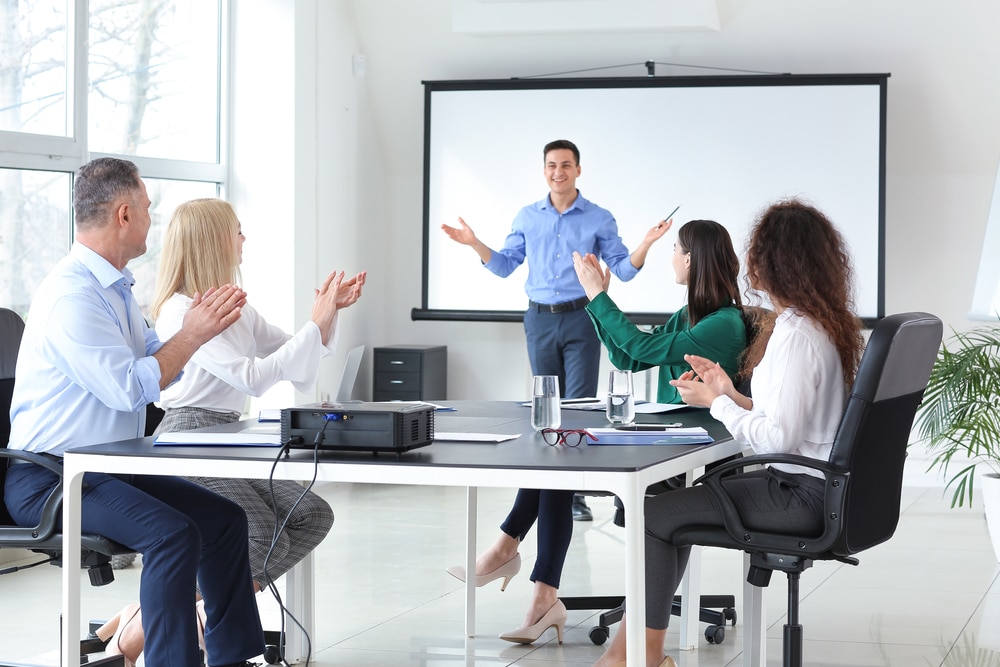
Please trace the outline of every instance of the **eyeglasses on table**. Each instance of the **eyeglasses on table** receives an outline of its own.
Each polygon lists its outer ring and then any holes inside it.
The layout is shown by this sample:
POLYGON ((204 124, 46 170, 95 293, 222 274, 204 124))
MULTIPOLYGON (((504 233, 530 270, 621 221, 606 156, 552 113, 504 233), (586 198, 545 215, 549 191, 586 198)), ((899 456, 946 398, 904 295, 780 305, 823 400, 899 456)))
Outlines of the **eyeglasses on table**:
POLYGON ((599 439, 585 429, 542 429, 541 434, 543 439, 548 445, 553 446, 560 444, 564 444, 570 447, 577 447, 585 438, 589 438, 595 442, 599 439))

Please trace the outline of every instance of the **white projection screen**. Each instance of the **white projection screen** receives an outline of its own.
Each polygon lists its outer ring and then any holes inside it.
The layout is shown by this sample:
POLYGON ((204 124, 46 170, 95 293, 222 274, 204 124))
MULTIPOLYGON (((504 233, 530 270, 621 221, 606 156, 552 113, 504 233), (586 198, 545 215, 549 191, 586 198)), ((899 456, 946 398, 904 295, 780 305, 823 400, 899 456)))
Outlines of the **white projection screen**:
POLYGON ((449 239, 439 227, 464 219, 487 246, 500 249, 519 208, 547 197, 542 151, 546 142, 568 138, 580 148, 582 172, 576 183, 582 196, 612 212, 626 246, 632 251, 648 229, 678 206, 673 229, 653 247, 640 274, 627 284, 613 278, 609 293, 635 323, 660 323, 684 303, 685 289, 675 283, 670 258, 678 226, 691 219, 713 219, 727 227, 742 260, 749 226, 769 203, 793 196, 822 209, 847 239, 855 264, 857 312, 868 324, 884 316, 884 191, 886 74, 847 74, 587 79, 444 81, 425 82, 423 293, 421 307, 412 310, 412 319, 520 321, 528 301, 523 288, 528 269, 527 262, 505 279, 486 271, 474 251, 449 239))

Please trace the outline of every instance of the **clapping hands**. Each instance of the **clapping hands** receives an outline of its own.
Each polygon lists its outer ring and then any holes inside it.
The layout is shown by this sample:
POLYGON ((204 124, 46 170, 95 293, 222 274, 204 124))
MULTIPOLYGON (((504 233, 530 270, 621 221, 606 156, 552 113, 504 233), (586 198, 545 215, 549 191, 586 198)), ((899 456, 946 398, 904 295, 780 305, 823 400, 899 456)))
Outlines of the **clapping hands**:
POLYGON ((732 396, 736 393, 731 379, 718 363, 696 355, 685 355, 685 359, 691 366, 692 370, 686 372, 677 379, 669 381, 671 385, 676 387, 684 403, 698 407, 709 407, 717 396, 726 395, 732 396))
POLYGON ((610 283, 611 273, 609 268, 601 269, 600 263, 596 256, 589 253, 584 256, 574 250, 573 257, 573 264, 579 280, 585 291, 588 298, 592 299, 600 293, 607 291, 610 283))

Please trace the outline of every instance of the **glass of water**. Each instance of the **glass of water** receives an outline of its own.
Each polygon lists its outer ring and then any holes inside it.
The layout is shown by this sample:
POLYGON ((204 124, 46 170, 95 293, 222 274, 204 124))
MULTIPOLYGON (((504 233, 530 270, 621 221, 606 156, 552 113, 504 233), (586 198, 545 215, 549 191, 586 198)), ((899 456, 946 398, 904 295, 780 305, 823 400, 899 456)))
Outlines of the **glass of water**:
POLYGON ((560 393, 558 377, 551 375, 541 375, 533 377, 533 389, 531 413, 531 423, 535 431, 540 431, 544 429, 557 429, 561 424, 560 393))
POLYGON ((625 425, 630 424, 634 421, 635 413, 632 372, 628 370, 612 370, 609 377, 606 414, 610 423, 618 425, 625 425))

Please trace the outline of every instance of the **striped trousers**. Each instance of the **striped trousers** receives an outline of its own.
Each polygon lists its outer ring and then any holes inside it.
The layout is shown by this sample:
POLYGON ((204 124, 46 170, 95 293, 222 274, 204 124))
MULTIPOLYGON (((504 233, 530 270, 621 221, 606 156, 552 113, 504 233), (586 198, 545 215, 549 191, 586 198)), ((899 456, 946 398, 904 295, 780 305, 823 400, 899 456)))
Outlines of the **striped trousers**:
MULTIPOLYGON (((298 482, 287 480, 245 479, 205 477, 188 477, 193 481, 231 500, 244 509, 248 518, 250 563, 254 581, 263 589, 290 569, 312 551, 326 536, 332 527, 334 516, 331 506, 315 493, 306 491, 298 482)), ((225 413, 196 408, 173 408, 167 410, 155 433, 180 431, 239 421, 239 413, 225 413)))

